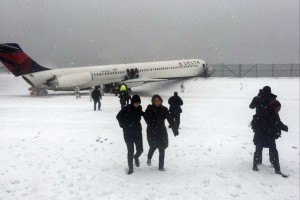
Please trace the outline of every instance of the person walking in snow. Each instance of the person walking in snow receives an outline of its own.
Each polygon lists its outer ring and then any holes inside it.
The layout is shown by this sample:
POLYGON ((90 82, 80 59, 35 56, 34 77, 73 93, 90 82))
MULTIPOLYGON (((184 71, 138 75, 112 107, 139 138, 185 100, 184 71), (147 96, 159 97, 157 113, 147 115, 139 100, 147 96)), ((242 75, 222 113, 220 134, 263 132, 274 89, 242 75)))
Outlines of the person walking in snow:
POLYGON ((180 121, 180 115, 182 112, 181 106, 183 105, 183 102, 181 98, 179 97, 177 92, 174 92, 174 96, 173 96, 169 98, 168 102, 169 106, 170 104, 169 111, 172 117, 175 122, 177 129, 179 129, 180 121))
POLYGON ((182 94, 183 93, 185 89, 184 83, 181 83, 180 87, 181 89, 182 94))
POLYGON ((105 87, 102 83, 100 86, 99 84, 99 90, 102 97, 104 96, 104 93, 105 87))
POLYGON ((122 91, 119 96, 120 99, 121 109, 125 106, 129 104, 129 99, 130 101, 131 97, 128 93, 129 92, 123 91, 122 91))
POLYGON ((127 91, 127 87, 123 82, 120 87, 120 93, 125 92, 127 91))
POLYGON ((120 110, 116 117, 118 121, 121 128, 123 128, 124 139, 127 146, 128 152, 127 156, 128 164, 129 169, 128 174, 132 174, 133 172, 133 158, 136 166, 139 167, 139 158, 143 151, 142 131, 142 127, 140 122, 141 118, 144 114, 142 110, 141 101, 140 97, 138 95, 134 95, 131 100, 131 104, 126 106, 120 110), (136 154, 134 154, 134 144, 136 147, 136 154))
POLYGON ((79 87, 75 87, 74 89, 74 93, 76 97, 77 98, 81 98, 80 89, 79 87))
POLYGON ((167 130, 165 124, 165 120, 167 119, 172 128, 174 135, 174 136, 178 136, 179 134, 177 127, 167 108, 166 107, 162 105, 163 99, 157 94, 153 96, 151 101, 152 103, 153 104, 149 105, 145 111, 144 118, 147 124, 147 138, 149 145, 150 148, 148 154, 147 164, 151 167, 151 160, 154 153, 157 148, 159 149, 159 170, 161 171, 165 171, 164 166, 165 149, 168 147, 168 135, 167 130))
POLYGON ((120 84, 116 83, 114 85, 114 90, 115 96, 118 96, 119 92, 119 85, 120 84))
MULTIPOLYGON (((279 157, 278 152, 276 146, 276 141, 281 135, 281 130, 288 132, 288 126, 284 125, 281 121, 279 116, 279 112, 281 108, 280 102, 276 100, 272 100, 265 104, 260 97, 254 97, 250 105, 251 109, 257 108, 258 110, 257 114, 254 115, 251 124, 251 126, 255 134, 254 135, 253 141, 256 147, 254 154, 253 163, 253 170, 258 172, 258 165, 262 163, 262 152, 263 148, 269 148, 269 155, 271 164, 274 165, 275 173, 283 176, 284 177, 288 177, 281 172, 280 168, 279 157)), ((267 87, 267 92, 272 92, 267 87)))
POLYGON ((92 86, 89 91, 89 98, 91 102, 93 98, 92 97, 92 93, 95 88, 96 87, 92 86))
POLYGON ((98 103, 98 110, 101 110, 101 103, 100 99, 102 99, 101 93, 99 89, 99 86, 96 86, 94 90, 92 91, 91 95, 94 102, 94 111, 96 111, 96 106, 98 103))
MULTIPOLYGON (((254 109, 255 107, 256 113, 253 117, 253 119, 258 118, 261 116, 263 116, 267 109, 268 105, 268 103, 274 100, 276 100, 277 96, 271 93, 271 87, 267 86, 264 86, 261 90, 260 88, 258 95, 254 97, 252 101, 249 106, 252 109, 254 109)), ((259 166, 262 162, 262 155, 259 151, 256 156, 257 156, 259 166)), ((269 148, 269 153, 271 153, 270 150, 269 148)))

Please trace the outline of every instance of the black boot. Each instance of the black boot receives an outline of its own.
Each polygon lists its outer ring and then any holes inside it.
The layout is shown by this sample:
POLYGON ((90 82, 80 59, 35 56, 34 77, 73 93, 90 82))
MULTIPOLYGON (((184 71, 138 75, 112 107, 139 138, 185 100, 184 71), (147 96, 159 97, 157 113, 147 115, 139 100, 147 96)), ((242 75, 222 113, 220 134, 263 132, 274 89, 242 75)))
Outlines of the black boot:
POLYGON ((253 171, 259 171, 256 165, 255 167, 253 164, 253 171))
POLYGON ((276 175, 277 174, 281 174, 279 159, 278 151, 272 151, 274 152, 270 152, 270 160, 274 167, 276 175))
POLYGON ((155 148, 150 148, 148 154, 147 158, 148 157, 147 161, 147 165, 150 166, 151 166, 151 160, 155 150, 155 148))
POLYGON ((151 166, 151 159, 147 159, 147 165, 150 166, 151 166))
POLYGON ((128 167, 129 169, 128 174, 132 174, 133 172, 133 158, 129 153, 128 155, 128 167))
POLYGON ((134 156, 135 164, 138 168, 140 166, 139 159, 135 157, 134 156))
POLYGON ((129 175, 133 173, 133 169, 129 169, 128 174, 129 175))
POLYGON ((165 151, 164 149, 159 149, 159 170, 161 171, 165 171, 164 167, 164 163, 165 151))
POLYGON ((257 167, 257 166, 259 163, 259 153, 258 152, 254 152, 253 165, 253 171, 259 171, 257 167))
POLYGON ((258 165, 262 165, 262 152, 257 152, 258 156, 257 158, 259 160, 257 161, 258 165))

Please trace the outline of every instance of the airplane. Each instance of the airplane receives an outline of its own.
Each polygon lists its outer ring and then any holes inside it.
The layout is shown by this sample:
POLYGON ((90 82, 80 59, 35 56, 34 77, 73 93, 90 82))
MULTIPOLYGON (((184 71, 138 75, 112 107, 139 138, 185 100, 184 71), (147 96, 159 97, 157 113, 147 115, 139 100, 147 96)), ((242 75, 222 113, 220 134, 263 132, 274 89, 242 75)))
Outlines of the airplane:
POLYGON ((30 86, 31 95, 48 95, 48 90, 61 91, 72 91, 77 87, 81 90, 89 89, 94 86, 115 83, 122 83, 126 84, 128 88, 140 86, 147 83, 165 81, 173 79, 189 78, 203 76, 210 76, 215 70, 203 60, 197 59, 178 60, 138 63, 127 64, 107 65, 67 68, 51 69, 41 66, 24 53, 18 44, 14 43, 6 43, 4 44, 0 44, 0 60, 8 70, 12 72, 16 77, 21 76, 30 86))

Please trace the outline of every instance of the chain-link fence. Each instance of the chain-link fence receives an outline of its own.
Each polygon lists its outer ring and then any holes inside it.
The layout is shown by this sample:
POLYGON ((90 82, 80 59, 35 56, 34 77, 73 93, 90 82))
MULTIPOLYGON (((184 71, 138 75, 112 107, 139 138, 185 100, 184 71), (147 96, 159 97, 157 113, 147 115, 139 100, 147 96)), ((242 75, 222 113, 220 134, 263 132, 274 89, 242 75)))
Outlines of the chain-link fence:
POLYGON ((214 73, 210 76, 215 77, 300 77, 300 64, 235 64, 231 65, 227 64, 212 64, 211 66, 215 69, 214 73))

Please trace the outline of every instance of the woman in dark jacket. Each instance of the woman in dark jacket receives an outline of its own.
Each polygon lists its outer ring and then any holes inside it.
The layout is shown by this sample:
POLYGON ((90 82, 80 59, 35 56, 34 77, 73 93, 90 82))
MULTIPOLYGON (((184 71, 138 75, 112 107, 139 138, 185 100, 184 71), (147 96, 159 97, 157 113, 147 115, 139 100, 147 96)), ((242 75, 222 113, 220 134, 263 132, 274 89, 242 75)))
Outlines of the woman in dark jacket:
POLYGON ((147 124, 147 138, 150 148, 148 154, 148 158, 147 163, 150 167, 151 163, 151 160, 155 150, 158 148, 159 150, 159 169, 160 171, 164 171, 164 162, 165 150, 168 146, 168 137, 167 130, 165 124, 165 120, 167 119, 172 128, 174 134, 176 137, 179 133, 177 127, 174 122, 168 110, 165 106, 162 105, 163 99, 157 94, 152 97, 152 105, 148 105, 148 106, 145 112, 144 117, 147 124))
POLYGON ((252 128, 255 134, 254 135, 253 141, 256 146, 256 151, 254 152, 253 167, 253 171, 258 171, 257 165, 261 163, 261 157, 263 148, 269 148, 270 161, 273 165, 275 169, 275 173, 283 175, 280 170, 279 157, 277 149, 275 140, 281 136, 281 130, 288 132, 288 127, 281 122, 280 118, 278 113, 281 108, 280 102, 276 100, 272 100, 274 101, 270 101, 265 109, 264 113, 262 113, 258 116, 254 116, 252 122, 251 121, 252 128))
MULTIPOLYGON (((261 90, 260 88, 258 95, 254 97, 252 101, 249 106, 251 109, 255 109, 256 110, 256 114, 253 117, 253 119, 260 118, 260 116, 263 116, 268 110, 268 103, 274 100, 278 97, 271 92, 271 87, 269 86, 264 86, 261 90)), ((257 155, 258 163, 259 165, 262 164, 262 154, 258 152, 257 155)), ((270 150, 269 148, 269 153, 271 154, 270 150)))
POLYGON ((143 150, 142 131, 142 127, 140 122, 142 117, 144 113, 143 113, 141 105, 140 106, 141 101, 140 97, 138 95, 134 95, 131 100, 131 104, 126 106, 118 113, 116 117, 118 121, 121 128, 123 128, 123 132, 128 151, 128 155, 127 156, 129 169, 128 174, 132 174, 133 172, 133 158, 135 161, 135 163, 138 168, 139 166, 139 156, 142 154, 143 150), (134 143, 136 147, 136 153, 134 156, 134 143))

